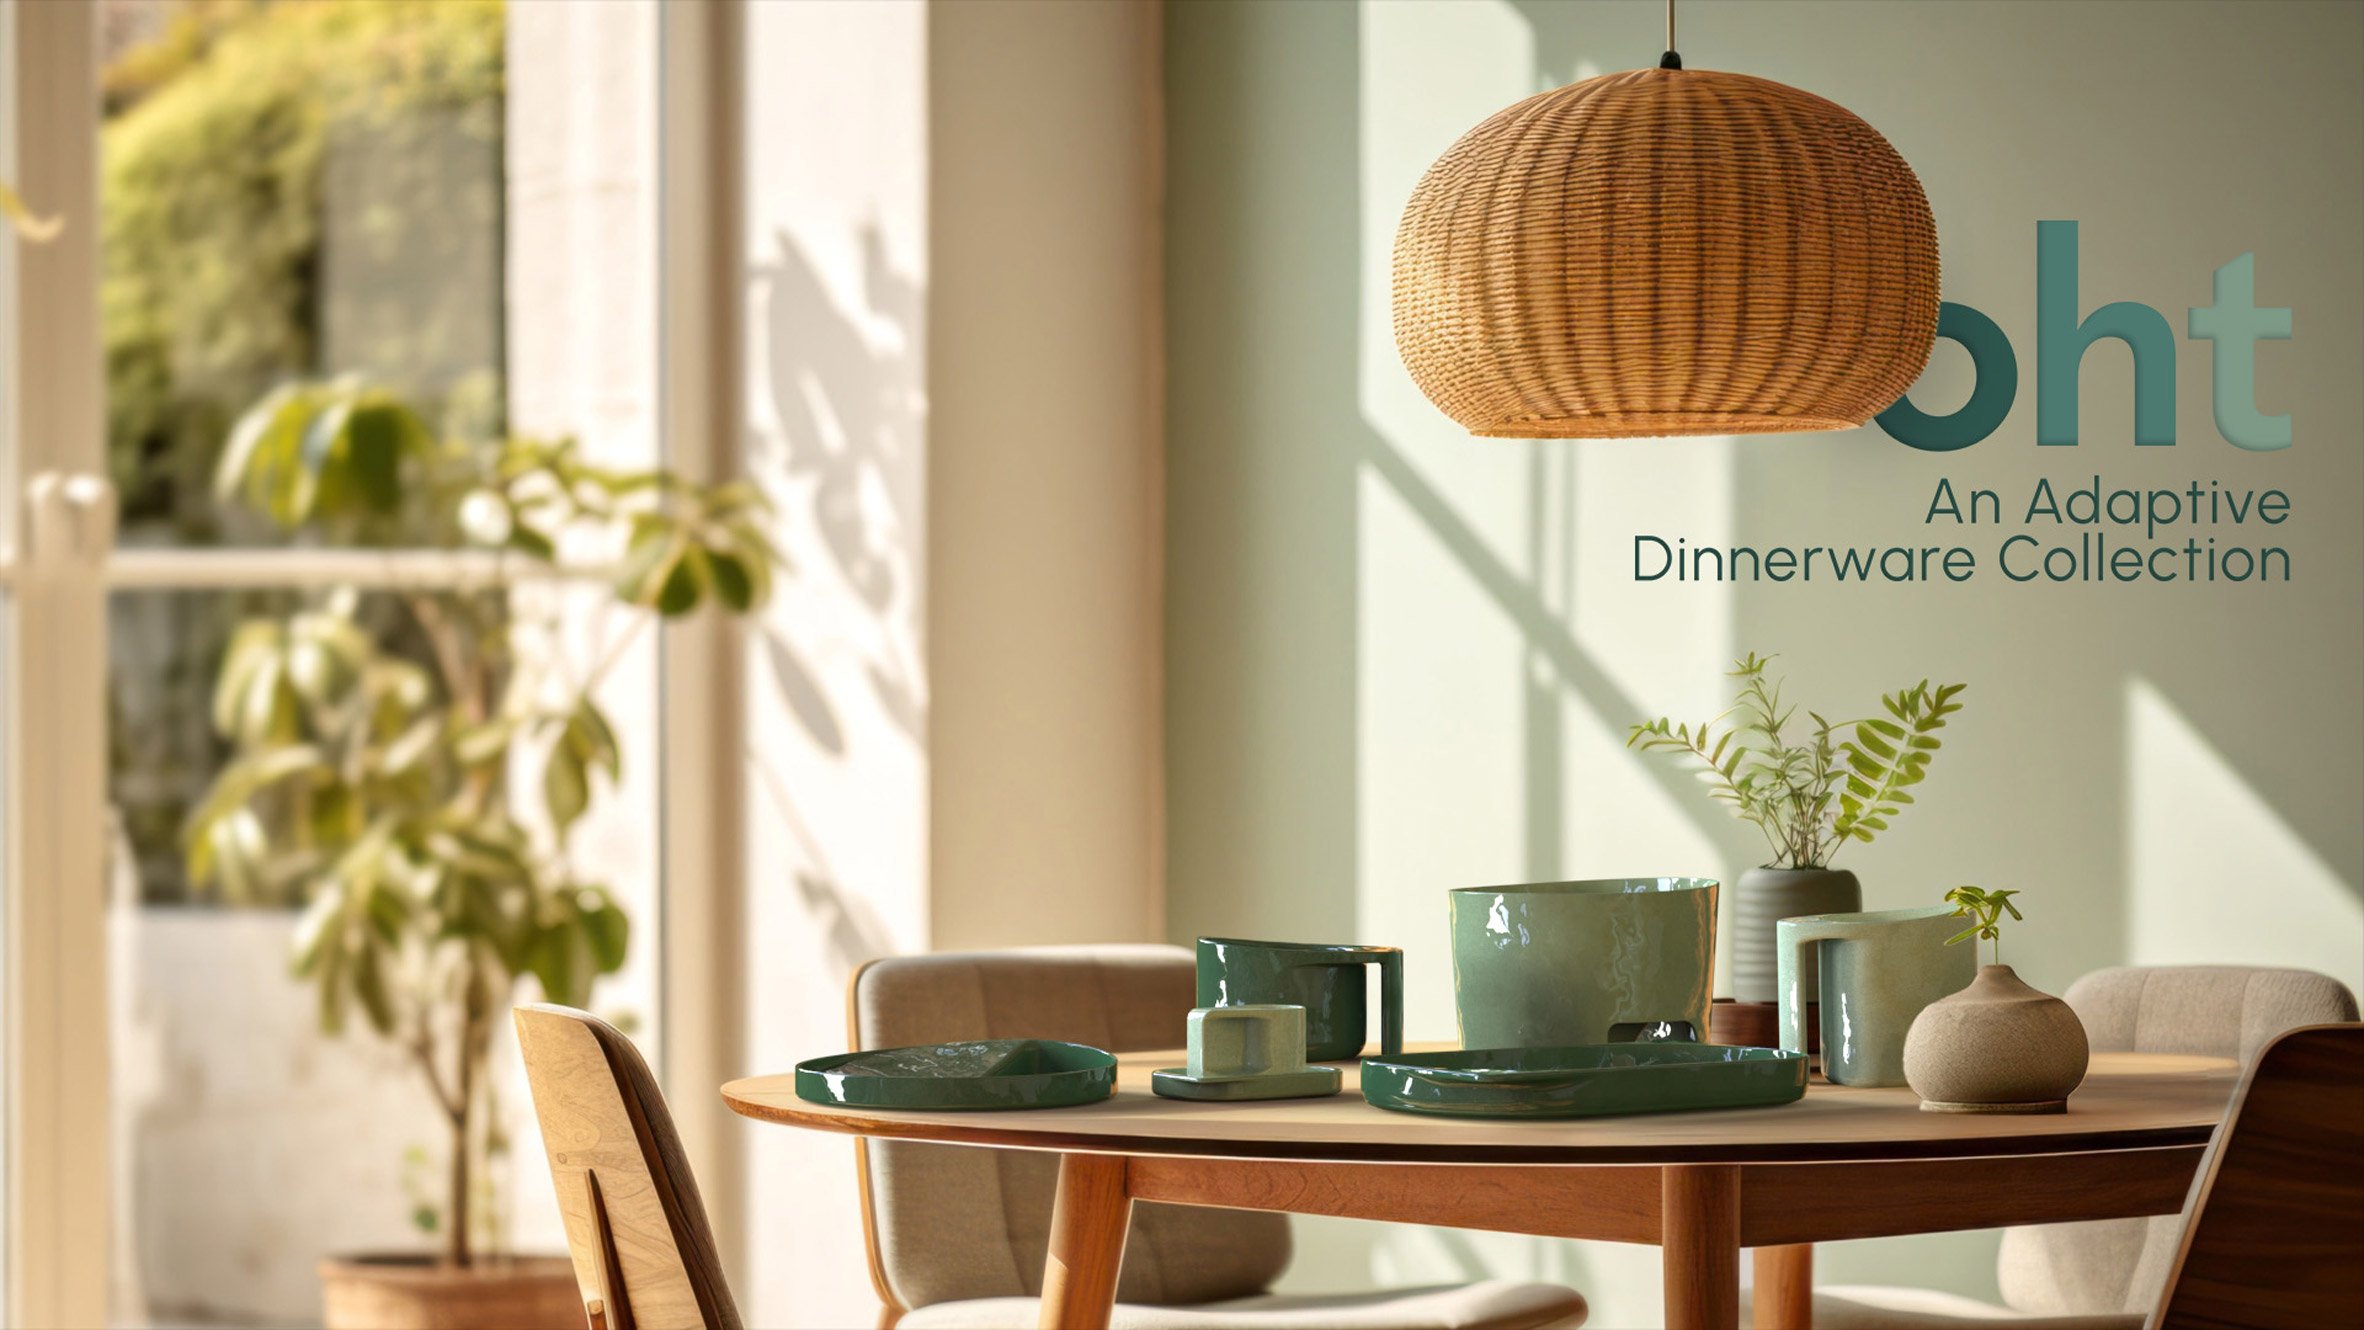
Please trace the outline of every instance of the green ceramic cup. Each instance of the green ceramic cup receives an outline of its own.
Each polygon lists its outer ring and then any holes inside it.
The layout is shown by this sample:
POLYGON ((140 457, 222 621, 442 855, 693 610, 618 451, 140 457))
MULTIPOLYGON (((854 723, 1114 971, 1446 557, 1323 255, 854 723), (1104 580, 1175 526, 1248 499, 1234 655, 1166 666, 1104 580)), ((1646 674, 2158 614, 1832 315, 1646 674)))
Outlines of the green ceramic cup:
POLYGON ((1374 964, 1379 967, 1381 995, 1381 1048, 1388 1054, 1402 1050, 1402 952, 1394 947, 1287 943, 1203 936, 1196 941, 1196 1001, 1201 1008, 1265 1004, 1291 1004, 1305 1008, 1306 1059, 1313 1062, 1354 1059, 1365 1046, 1367 1026, 1366 986, 1362 966, 1374 964))
POLYGON ((1474 1049, 1577 1046, 1664 1039, 1704 1042, 1708 1027, 1719 885, 1710 878, 1661 877, 1593 880, 1454 889, 1449 894, 1456 1005, 1462 1046, 1474 1049))
POLYGON ((1822 1071, 1830 1083, 1865 1087, 1904 1086, 1903 1047, 1910 1026, 1923 1008, 1968 986, 1976 974, 1976 947, 1947 945, 1964 923, 1948 906, 1799 916, 1777 922, 1781 1048, 1797 1051, 1806 1049, 1805 1012, 1807 1003, 1820 1001, 1822 1071), (1819 949, 1819 972, 1806 966, 1806 956, 1819 949), (1815 989, 1805 986, 1808 973, 1814 974, 1815 989))

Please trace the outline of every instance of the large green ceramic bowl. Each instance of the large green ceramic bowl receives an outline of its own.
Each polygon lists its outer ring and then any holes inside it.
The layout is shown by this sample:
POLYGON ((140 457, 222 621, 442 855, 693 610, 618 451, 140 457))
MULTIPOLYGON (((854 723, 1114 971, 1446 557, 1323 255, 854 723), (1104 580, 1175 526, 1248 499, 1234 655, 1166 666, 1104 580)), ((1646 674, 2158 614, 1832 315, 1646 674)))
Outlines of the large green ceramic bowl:
POLYGON ((895 1109, 1026 1109, 1076 1106, 1109 1098, 1116 1084, 1117 1059, 1106 1051, 1082 1045, 1042 1040, 1008 1039, 907 1047, 842 1054, 802 1062, 794 1069, 797 1095, 818 1104, 895 1109))
POLYGON ((1465 1050, 1363 1059, 1360 1082, 1366 1102, 1383 1109, 1436 1115, 1502 1118, 1566 1118, 1770 1106, 1793 1102, 1803 1097, 1807 1076, 1806 1056, 1781 1050, 1679 1043, 1624 1043, 1568 1047, 1465 1050))
POLYGON ((1711 998, 1718 883, 1706 878, 1658 877, 1593 880, 1456 889, 1449 892, 1456 1009, 1464 1048, 1545 1047, 1619 1043, 1642 1038, 1705 1039, 1711 998))

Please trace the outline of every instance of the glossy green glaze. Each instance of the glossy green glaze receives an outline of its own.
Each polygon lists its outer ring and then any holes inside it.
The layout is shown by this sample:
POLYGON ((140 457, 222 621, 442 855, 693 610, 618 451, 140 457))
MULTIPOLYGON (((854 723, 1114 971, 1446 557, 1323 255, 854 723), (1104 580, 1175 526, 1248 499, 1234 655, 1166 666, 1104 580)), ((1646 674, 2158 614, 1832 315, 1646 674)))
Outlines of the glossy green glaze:
POLYGON ((1307 1060, 1334 1061, 1355 1058, 1365 1045, 1367 1027, 1366 986, 1362 966, 1375 963, 1380 970, 1382 1052, 1397 1052, 1402 1048, 1402 952, 1399 948, 1332 944, 1304 944, 1206 937, 1196 941, 1197 1002, 1201 1008, 1264 1004, 1290 1004, 1305 1008, 1307 1060))
POLYGON ((1374 1106, 1397 1111, 1471 1117, 1565 1118, 1770 1106, 1794 1102, 1803 1095, 1807 1077, 1806 1056, 1777 1050, 1670 1042, 1468 1050, 1365 1059, 1360 1072, 1363 1096, 1374 1106))
POLYGON ((1676 1037, 1703 1038, 1708 1031, 1718 890, 1715 880, 1697 878, 1632 878, 1458 889, 1449 892, 1456 1005, 1462 1044, 1469 1048, 1544 1047, 1620 1043, 1667 1024, 1676 1037))
POLYGON ((794 1069, 797 1096, 818 1104, 895 1109, 1020 1109, 1066 1107, 1107 1099, 1115 1088, 1117 1060, 1111 1053, 1087 1046, 1043 1040, 1009 1039, 908 1047, 841 1054, 802 1062, 794 1069))
POLYGON ((1904 1086, 1903 1051, 1909 1028, 1924 1007, 1967 986, 1976 974, 1975 947, 1945 945, 1964 924, 1946 905, 1905 910, 1808 915, 1778 921, 1780 1047, 1800 1051, 1806 1049, 1805 1004, 1820 1001, 1820 1050, 1825 1078, 1836 1084, 1864 1087, 1904 1086), (1808 991, 1803 961, 1810 950, 1820 950, 1816 991, 1808 991))
POLYGON ((1157 1070, 1152 1075, 1152 1092, 1166 1097, 1199 1100, 1253 1100, 1334 1095, 1342 1082, 1336 1067, 1305 1065, 1305 1009, 1293 1004, 1249 1004, 1198 1008, 1190 1013, 1187 1028, 1187 1067, 1157 1070))
POLYGON ((1249 1075, 1193 1077, 1183 1068, 1161 1069, 1152 1073, 1152 1091, 1162 1097, 1204 1101, 1242 1101, 1318 1097, 1337 1094, 1342 1082, 1340 1070, 1336 1066, 1312 1065, 1285 1072, 1268 1072, 1249 1075))

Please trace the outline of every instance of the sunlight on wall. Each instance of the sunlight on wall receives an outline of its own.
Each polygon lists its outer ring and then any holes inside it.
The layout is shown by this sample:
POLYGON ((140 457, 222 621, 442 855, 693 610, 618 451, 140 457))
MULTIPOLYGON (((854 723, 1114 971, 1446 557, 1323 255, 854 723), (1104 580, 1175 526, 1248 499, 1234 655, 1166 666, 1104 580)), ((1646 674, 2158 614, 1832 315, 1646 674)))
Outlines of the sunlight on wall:
POLYGON ((2331 975, 2355 991, 2364 989, 2364 886, 2342 880, 2240 776, 2170 699, 2144 678, 2126 683, 2128 798, 2126 825, 2128 964, 2245 964, 2305 968, 2331 975))
MULTIPOLYGON (((1661 524, 1715 537, 1731 528, 1730 440, 1593 447, 1472 439, 1421 396, 1396 357, 1390 319, 1391 252, 1400 207, 1425 167, 1472 123, 1542 85, 1530 24, 1508 4, 1362 4, 1357 401, 1367 428, 1357 482, 1357 864, 1355 936, 1405 945, 1408 1036, 1455 1038, 1445 892, 1448 887, 1597 875, 1727 871, 1685 788, 1667 789, 1623 747, 1625 727, 1649 709, 1711 714, 1729 644, 1729 591, 1630 582, 1630 532, 1661 524)), ((1393 1226, 1304 1224, 1306 1287, 1349 1262, 1383 1284, 1507 1276, 1575 1282, 1618 1324, 1644 1324, 1658 1314, 1658 1271, 1652 1254, 1512 1236, 1393 1226)))
POLYGON ((1358 739, 1359 863, 1354 936, 1406 947, 1406 1034, 1417 1040, 1455 1037, 1444 892, 1449 888, 1523 879, 1521 848, 1525 816, 1525 714, 1519 686, 1525 655, 1520 632, 1402 501, 1381 481, 1367 474, 1361 483, 1358 739))
MULTIPOLYGON (((927 761, 921 721, 926 690, 921 651, 926 136, 925 11, 918 5, 752 5, 746 15, 745 198, 747 468, 777 506, 772 530, 792 568, 749 640, 746 679, 748 813, 745 1067, 775 1069, 844 1041, 844 982, 853 964, 883 951, 923 949, 927 934, 927 761)), ((752 1324, 868 1325, 877 1309, 866 1279, 851 1146, 845 1141, 742 1124, 748 1185, 743 1302, 752 1324)))

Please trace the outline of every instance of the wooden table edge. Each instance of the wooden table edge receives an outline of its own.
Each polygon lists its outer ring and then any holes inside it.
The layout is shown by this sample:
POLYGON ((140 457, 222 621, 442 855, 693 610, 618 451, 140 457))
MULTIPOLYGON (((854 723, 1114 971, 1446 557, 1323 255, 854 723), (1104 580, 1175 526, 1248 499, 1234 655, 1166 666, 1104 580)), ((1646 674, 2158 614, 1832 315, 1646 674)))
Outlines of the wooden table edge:
POLYGON ((2078 1154, 2207 1144, 2215 1125, 1967 1137, 1915 1141, 1907 1149, 1894 1142, 1822 1141, 1742 1144, 1587 1145, 1562 1143, 1469 1145, 1398 1142, 1238 1140, 1059 1129, 1039 1122, 1066 1110, 976 1110, 977 1126, 938 1114, 921 1118, 884 1110, 809 1108, 780 1101, 776 1091, 752 1099, 732 1081, 721 1092, 726 1105, 741 1117, 846 1135, 1067 1153, 1414 1164, 1627 1165, 1838 1163, 2078 1154), (1010 1125, 1008 1120, 1023 1115, 1025 1125, 1010 1125))

